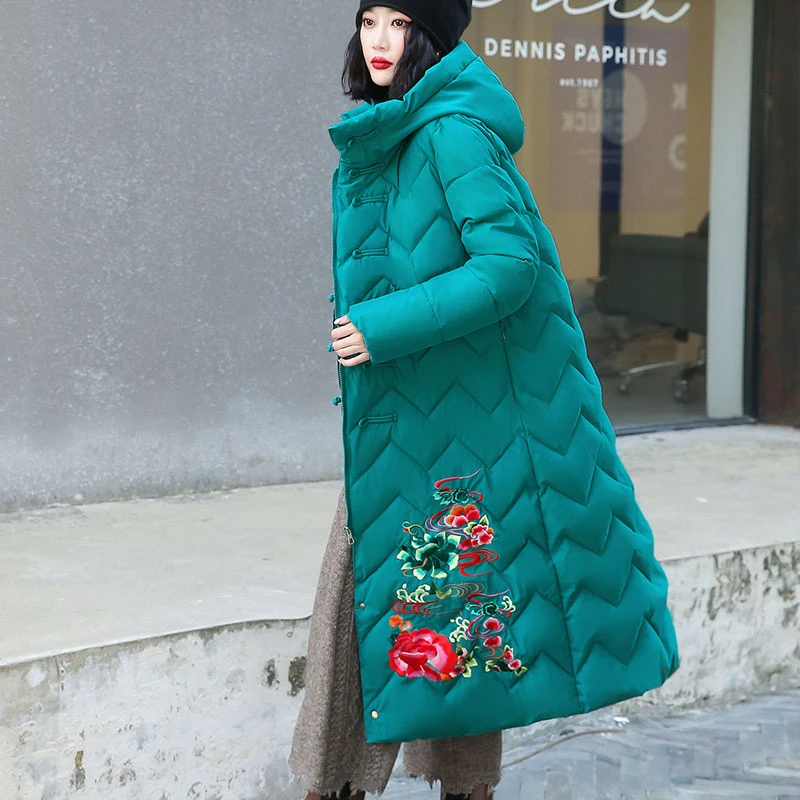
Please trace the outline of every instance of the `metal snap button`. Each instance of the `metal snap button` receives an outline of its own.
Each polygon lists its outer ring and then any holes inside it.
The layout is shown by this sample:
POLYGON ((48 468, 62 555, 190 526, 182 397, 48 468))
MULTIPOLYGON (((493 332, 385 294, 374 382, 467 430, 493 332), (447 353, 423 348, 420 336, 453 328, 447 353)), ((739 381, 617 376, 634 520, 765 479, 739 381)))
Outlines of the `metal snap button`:
POLYGON ((378 719, 379 715, 380 714, 376 711, 372 711, 371 715, 373 719, 378 719))

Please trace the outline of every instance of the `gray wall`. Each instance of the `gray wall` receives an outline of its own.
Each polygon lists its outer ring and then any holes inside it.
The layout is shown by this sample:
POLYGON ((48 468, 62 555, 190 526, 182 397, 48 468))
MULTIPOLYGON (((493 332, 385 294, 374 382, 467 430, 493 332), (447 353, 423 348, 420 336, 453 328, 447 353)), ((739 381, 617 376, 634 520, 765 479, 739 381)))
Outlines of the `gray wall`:
POLYGON ((329 177, 337 156, 325 130, 348 105, 337 84, 343 50, 352 29, 355 1, 305 0, 28 0, 0 5, 0 508, 28 507, 55 501, 94 500, 336 476, 340 470, 339 411, 329 403, 337 388, 333 357, 325 350, 330 319, 329 177))

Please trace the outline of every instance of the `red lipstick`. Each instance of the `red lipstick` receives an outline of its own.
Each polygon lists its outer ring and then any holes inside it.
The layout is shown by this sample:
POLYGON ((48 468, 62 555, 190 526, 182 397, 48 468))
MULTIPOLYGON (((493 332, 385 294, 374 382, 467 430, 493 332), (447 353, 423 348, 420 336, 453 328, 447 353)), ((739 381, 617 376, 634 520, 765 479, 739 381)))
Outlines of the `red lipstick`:
POLYGON ((377 57, 372 59, 370 63, 375 69, 379 70, 383 70, 388 69, 393 66, 393 63, 383 58, 377 57))

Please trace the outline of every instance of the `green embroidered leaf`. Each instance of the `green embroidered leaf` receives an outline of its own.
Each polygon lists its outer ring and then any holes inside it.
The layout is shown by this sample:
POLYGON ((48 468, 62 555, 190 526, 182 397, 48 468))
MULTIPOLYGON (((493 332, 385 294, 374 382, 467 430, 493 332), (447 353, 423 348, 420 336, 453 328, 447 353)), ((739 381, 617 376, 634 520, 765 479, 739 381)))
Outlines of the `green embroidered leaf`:
POLYGON ((478 663, 474 656, 475 648, 468 652, 465 648, 460 645, 456 645, 455 651, 459 660, 458 665, 462 670, 461 675, 465 678, 470 678, 472 673, 472 668, 477 666, 478 663))
POLYGON ((445 586, 444 589, 439 589, 435 582, 432 582, 430 588, 430 593, 436 596, 437 599, 444 599, 452 595, 453 590, 445 586))
POLYGON ((450 505, 463 504, 467 502, 471 499, 471 495, 470 491, 462 487, 452 490, 438 490, 433 494, 434 499, 438 500, 441 505, 450 505))
POLYGON ((450 504, 451 500, 452 492, 450 491, 438 490, 434 494, 434 499, 438 500, 441 505, 446 505, 450 504))
POLYGON ((441 580, 448 578, 448 572, 457 568, 459 558, 458 545, 460 541, 459 536, 441 531, 430 531, 417 526, 413 526, 408 530, 411 535, 410 543, 402 546, 397 556, 403 563, 402 570, 406 573, 410 572, 417 578, 421 580, 429 573, 432 578, 441 580))

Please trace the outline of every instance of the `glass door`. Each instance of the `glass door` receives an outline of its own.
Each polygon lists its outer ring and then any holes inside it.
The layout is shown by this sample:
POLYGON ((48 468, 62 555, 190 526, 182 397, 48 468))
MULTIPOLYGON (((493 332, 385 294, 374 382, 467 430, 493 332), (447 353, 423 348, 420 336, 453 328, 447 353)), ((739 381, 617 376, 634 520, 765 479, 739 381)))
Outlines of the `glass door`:
MULTIPOLYGON (((684 2, 678 0, 589 2, 576 0, 475 0, 473 22, 465 37, 516 97, 526 121, 526 144, 516 158, 555 237, 591 359, 603 385, 605 405, 616 427, 668 424, 707 418, 706 359, 708 332, 709 238, 714 215, 710 213, 712 123, 717 7, 715 0, 684 2)), ((742 200, 746 195, 746 178, 741 188, 742 200)))

